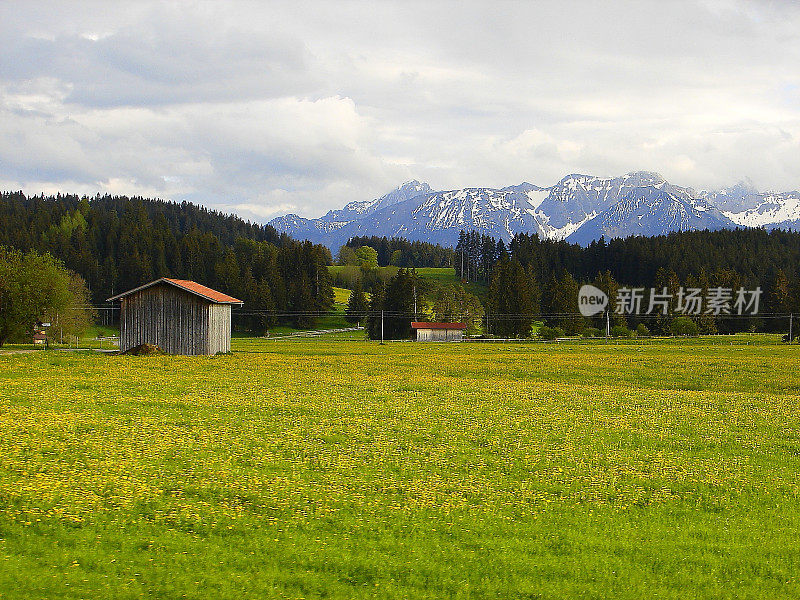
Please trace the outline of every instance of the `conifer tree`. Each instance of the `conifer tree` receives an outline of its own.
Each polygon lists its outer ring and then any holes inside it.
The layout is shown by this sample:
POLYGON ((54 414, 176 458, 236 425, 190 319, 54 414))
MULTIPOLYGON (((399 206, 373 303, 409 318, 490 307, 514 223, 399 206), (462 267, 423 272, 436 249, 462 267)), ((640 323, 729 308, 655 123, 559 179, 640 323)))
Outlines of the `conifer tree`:
POLYGON ((549 307, 550 315, 549 320, 553 325, 562 329, 569 335, 573 335, 582 331, 585 325, 584 319, 578 310, 577 306, 579 287, 577 282, 570 272, 564 269, 559 278, 552 279, 547 291, 549 295, 549 307))
POLYGON ((382 339, 382 321, 384 317, 383 313, 385 309, 386 287, 382 280, 378 280, 374 287, 370 298, 368 316, 366 324, 366 331, 368 339, 378 340, 382 339))
POLYGON ((354 288, 351 292, 345 313, 347 321, 354 323, 360 323, 365 320, 369 305, 368 301, 362 287, 361 280, 357 278, 354 288))
POLYGON ((491 333, 503 337, 528 337, 531 331, 534 315, 537 311, 535 304, 537 294, 533 282, 519 262, 515 260, 504 259, 496 264, 490 286, 489 297, 489 318, 491 333))

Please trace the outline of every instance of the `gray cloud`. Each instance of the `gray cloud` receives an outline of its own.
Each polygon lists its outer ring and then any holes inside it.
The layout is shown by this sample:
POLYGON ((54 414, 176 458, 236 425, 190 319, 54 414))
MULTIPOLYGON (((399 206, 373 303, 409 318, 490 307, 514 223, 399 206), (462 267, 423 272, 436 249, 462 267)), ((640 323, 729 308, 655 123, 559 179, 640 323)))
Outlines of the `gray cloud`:
POLYGON ((290 210, 313 217, 353 199, 373 198, 409 177, 427 179, 435 188, 511 184, 526 180, 547 186, 571 171, 613 175, 639 169, 657 170, 678 184, 704 188, 727 185, 747 176, 764 189, 800 188, 800 10, 795 3, 718 1, 683 2, 391 3, 183 3, 77 4, 0 4, 0 34, 5 38, 0 73, 0 185, 30 192, 50 191, 134 193, 197 201, 259 219, 290 210))

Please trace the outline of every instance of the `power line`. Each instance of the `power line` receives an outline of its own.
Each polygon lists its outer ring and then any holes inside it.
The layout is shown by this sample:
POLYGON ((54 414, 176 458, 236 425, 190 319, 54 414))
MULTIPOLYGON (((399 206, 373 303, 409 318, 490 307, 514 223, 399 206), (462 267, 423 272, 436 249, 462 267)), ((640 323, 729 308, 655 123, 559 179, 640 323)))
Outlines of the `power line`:
MULTIPOLYGON (((753 314, 714 313, 685 314, 681 313, 664 314, 660 313, 632 314, 611 313, 612 316, 639 321, 651 321, 664 318, 712 318, 716 320, 765 319, 771 320, 792 318, 793 312, 764 312, 753 314)), ((269 316, 278 318, 303 317, 320 318, 343 315, 341 311, 302 310, 244 309, 234 307, 231 314, 238 317, 257 316, 269 316)), ((583 320, 601 319, 601 315, 586 318, 579 312, 502 313, 491 310, 491 321, 527 320, 553 320, 573 318, 583 320)), ((403 318, 416 319, 419 313, 412 310, 367 310, 346 313, 347 315, 356 318, 376 317, 383 313, 384 318, 403 318)), ((78 304, 69 308, 75 310, 120 311, 119 305, 99 304, 78 304)), ((466 320, 489 320, 489 310, 482 315, 460 315, 466 320)))

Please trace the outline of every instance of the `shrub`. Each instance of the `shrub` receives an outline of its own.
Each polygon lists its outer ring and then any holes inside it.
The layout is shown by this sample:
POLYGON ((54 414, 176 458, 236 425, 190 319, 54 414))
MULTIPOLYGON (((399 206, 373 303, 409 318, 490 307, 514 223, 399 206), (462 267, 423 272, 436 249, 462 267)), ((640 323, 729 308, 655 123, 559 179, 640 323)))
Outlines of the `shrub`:
POLYGON ((636 333, 637 337, 648 337, 652 334, 648 328, 644 323, 640 323, 637 327, 636 329, 636 333))
POLYGON ((592 327, 586 327, 582 333, 582 337, 589 338, 598 337, 602 337, 604 334, 600 329, 592 327))
POLYGON ((611 328, 611 336, 615 338, 628 338, 632 337, 633 332, 625 326, 616 325, 611 328))
POLYGON ((695 337, 699 335, 699 328, 697 324, 688 317, 678 317, 671 323, 670 329, 673 335, 684 336, 690 336, 695 337))
POLYGON ((565 335, 564 330, 557 327, 553 327, 543 326, 538 329, 538 336, 545 340, 554 340, 565 335))
POLYGON ((90 304, 88 290, 82 278, 66 269, 61 262, 48 253, 40 254, 32 250, 26 253, 0 246, 0 347, 7 341, 30 341, 37 321, 53 322, 55 328, 69 335, 82 333, 91 323, 91 313, 87 308, 90 304))

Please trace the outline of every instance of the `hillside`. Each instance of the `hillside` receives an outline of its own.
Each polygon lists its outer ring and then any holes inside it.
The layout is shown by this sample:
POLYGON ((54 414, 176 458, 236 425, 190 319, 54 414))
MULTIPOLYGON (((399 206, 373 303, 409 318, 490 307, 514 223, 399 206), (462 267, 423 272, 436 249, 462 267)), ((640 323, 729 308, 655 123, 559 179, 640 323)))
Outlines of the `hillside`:
MULTIPOLYGON (((0 245, 52 254, 87 281, 95 305, 116 293, 165 276, 194 280, 238 298, 245 303, 244 309, 234 314, 235 326, 259 330, 278 322, 293 321, 300 326, 309 325, 314 318, 295 315, 328 310, 334 299, 326 269, 332 258, 326 248, 306 242, 299 242, 267 225, 259 225, 188 203, 180 204, 151 199, 104 196, 85 198, 69 195, 27 197, 20 193, 3 193, 0 197, 0 245)), ((104 306, 99 316, 104 321, 110 320, 110 308, 104 306)))

